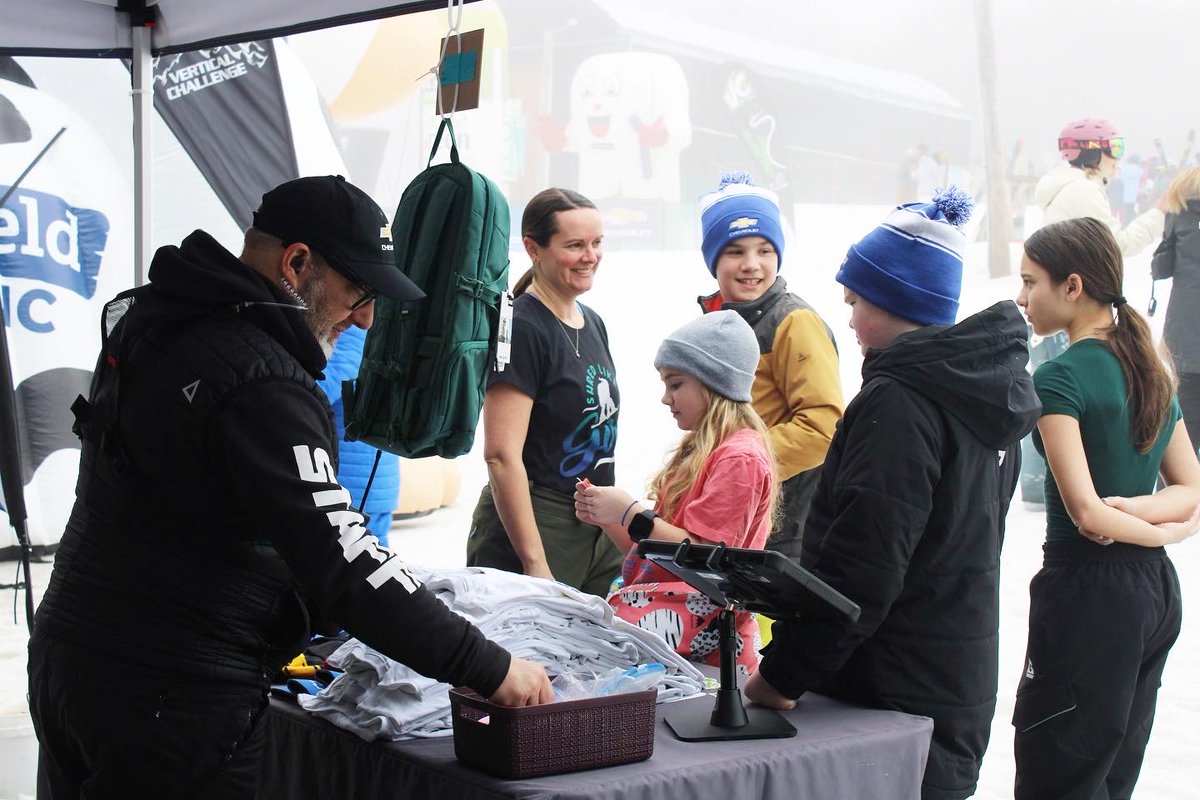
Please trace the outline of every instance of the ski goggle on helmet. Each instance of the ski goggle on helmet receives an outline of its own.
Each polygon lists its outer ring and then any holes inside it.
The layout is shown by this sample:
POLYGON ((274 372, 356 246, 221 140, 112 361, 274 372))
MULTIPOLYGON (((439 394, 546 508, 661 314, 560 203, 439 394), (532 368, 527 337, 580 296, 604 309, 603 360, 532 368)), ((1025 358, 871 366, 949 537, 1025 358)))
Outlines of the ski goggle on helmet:
POLYGON ((1125 154, 1125 140, 1110 121, 1099 118, 1085 118, 1068 123, 1059 134, 1058 147, 1063 158, 1068 161, 1075 161, 1083 150, 1098 150, 1107 151, 1114 159, 1119 159, 1125 154))

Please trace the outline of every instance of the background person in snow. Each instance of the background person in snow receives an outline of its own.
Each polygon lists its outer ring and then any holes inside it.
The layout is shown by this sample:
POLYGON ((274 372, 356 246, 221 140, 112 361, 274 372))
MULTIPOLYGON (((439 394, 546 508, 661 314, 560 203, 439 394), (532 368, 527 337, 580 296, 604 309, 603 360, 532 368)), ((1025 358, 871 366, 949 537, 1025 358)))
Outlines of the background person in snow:
MULTIPOLYGON (((733 311, 715 311, 685 325, 664 339, 653 362, 664 384, 663 404, 669 407, 678 427, 687 432, 663 469, 651 480, 650 493, 655 500, 654 510, 647 509, 620 488, 577 485, 574 508, 581 521, 601 526, 624 556, 623 587, 608 599, 618 616, 661 635, 676 651, 692 660, 719 666, 718 608, 705 595, 635 553, 634 544, 644 538, 678 542, 684 539, 741 548, 762 549, 767 538, 777 497, 768 432, 749 402, 759 348, 751 328, 733 311)), ((737 612, 737 663, 744 675, 758 664, 759 631, 753 613, 737 612)))
POLYGON ((620 399, 606 329, 600 316, 577 299, 591 288, 602 257, 602 218, 591 201, 574 191, 552 188, 541 192, 528 202, 522 217, 522 240, 532 266, 514 286, 511 361, 503 372, 490 372, 483 406, 484 450, 489 478, 475 509, 467 545, 467 565, 498 568, 556 580, 603 597, 620 569, 622 556, 599 527, 577 520, 571 499, 576 482, 585 478, 598 487, 614 485, 614 457, 620 399))
POLYGON ((1200 167, 1194 167, 1183 172, 1174 179, 1163 198, 1168 210, 1162 241, 1154 254, 1151 265, 1153 280, 1173 278, 1163 331, 1163 339, 1170 354, 1178 380, 1178 398, 1192 444, 1200 444, 1200 167))
POLYGON ((810 305, 787 290, 787 283, 777 274, 783 263, 784 239, 776 196, 772 191, 754 185, 748 173, 732 172, 724 174, 718 189, 701 197, 702 252, 708 269, 718 282, 718 293, 697 299, 705 312, 726 308, 735 311, 752 327, 758 342, 759 356, 751 392, 753 407, 768 428, 781 487, 781 512, 766 547, 796 558, 800 553, 800 542, 808 509, 829 444, 844 407, 840 383, 838 357, 832 331, 810 305))
POLYGON ((1180 630, 1182 610, 1178 576, 1162 545, 1191 536, 1200 524, 1200 466, 1174 396, 1170 373, 1154 349, 1149 325, 1124 299, 1122 257, 1115 238, 1103 220, 1083 218, 1045 226, 1027 240, 1021 267, 1022 288, 1017 300, 1040 336, 1065 330, 1071 346, 1064 354, 1038 367, 1033 377, 1043 408, 1033 440, 1051 468, 1046 484, 1046 537, 1043 566, 1031 583, 1027 655, 1014 710, 1017 798, 1126 798, 1131 795, 1148 741, 1166 657, 1180 630), (1153 494, 1159 472, 1168 486, 1153 494))
POLYGON ((935 800, 962 799, 974 792, 994 713, 998 683, 999 563, 1005 518, 1019 469, 1018 441, 1034 426, 1039 408, 1027 366, 1026 327, 1015 304, 1005 301, 955 324, 962 279, 963 225, 971 209, 969 197, 951 186, 929 203, 902 205, 849 250, 838 275, 864 357, 862 389, 849 404, 830 446, 806 526, 800 563, 863 608, 856 624, 834 615, 816 614, 775 623, 759 669, 744 688, 747 698, 769 707, 788 708, 808 689, 856 703, 928 716, 935 722, 921 796, 935 800))
POLYGON ((29 644, 30 707, 39 741, 39 796, 253 797, 256 792, 269 678, 301 650, 312 631, 340 626, 378 651, 438 680, 467 685, 505 705, 547 702, 553 694, 542 666, 512 657, 413 579, 399 556, 379 546, 337 481, 336 430, 328 401, 315 383, 338 336, 350 326, 370 327, 376 293, 414 301, 422 295, 394 266, 386 235, 388 221, 372 199, 337 175, 291 180, 265 193, 239 259, 201 230, 154 254, 147 285, 123 293, 104 308, 105 341, 89 396, 74 405, 83 444, 75 502, 29 644))
POLYGON ((1068 219, 1092 217, 1104 223, 1112 232, 1123 256, 1135 256, 1156 240, 1162 234, 1166 203, 1165 198, 1123 227, 1112 211, 1105 189, 1107 182, 1116 174, 1119 159, 1125 154, 1125 140, 1111 121, 1099 118, 1085 118, 1069 122, 1059 134, 1058 148, 1065 163, 1058 165, 1040 179, 1035 189, 1035 200, 1043 209, 1043 226, 1068 219))

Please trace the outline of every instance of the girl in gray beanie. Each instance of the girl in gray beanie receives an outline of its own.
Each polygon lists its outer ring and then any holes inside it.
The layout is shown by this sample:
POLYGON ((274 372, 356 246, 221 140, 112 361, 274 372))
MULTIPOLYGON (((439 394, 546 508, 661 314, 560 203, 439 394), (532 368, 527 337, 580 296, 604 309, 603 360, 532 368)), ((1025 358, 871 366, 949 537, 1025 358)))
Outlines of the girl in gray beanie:
MULTIPOLYGON (((651 508, 619 488, 578 484, 574 502, 579 520, 600 526, 626 557, 622 570, 623 586, 608 599, 618 616, 661 635, 678 652, 693 660, 718 666, 717 608, 702 594, 636 554, 634 544, 644 538, 668 541, 689 540, 734 547, 762 549, 772 526, 777 493, 767 429, 749 403, 759 349, 752 328, 734 311, 715 311, 691 321, 665 338, 654 360, 665 388, 662 400, 685 435, 662 470, 650 481, 651 508)), ((758 665, 758 628, 751 613, 737 612, 738 669, 746 675, 758 665)))

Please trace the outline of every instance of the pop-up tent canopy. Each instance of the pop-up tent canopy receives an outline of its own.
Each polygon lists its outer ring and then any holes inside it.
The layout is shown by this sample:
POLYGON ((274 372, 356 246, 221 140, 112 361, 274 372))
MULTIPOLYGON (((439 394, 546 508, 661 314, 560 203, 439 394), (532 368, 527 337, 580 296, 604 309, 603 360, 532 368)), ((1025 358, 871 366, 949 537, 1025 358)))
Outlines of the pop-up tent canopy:
POLYGON ((441 7, 453 7, 469 0, 232 0, 41 0, 6 4, 0 29, 0 55, 68 56, 122 58, 130 60, 134 121, 134 246, 135 282, 142 283, 150 253, 150 173, 149 118, 153 105, 151 62, 157 56, 270 38, 441 7))
MULTIPOLYGON (((205 0, 40 0, 18 3, 9 1, 0 13, 0 55, 46 56, 127 59, 131 67, 134 161, 133 211, 135 283, 142 283, 150 255, 150 118, 154 103, 152 64, 154 57, 271 39, 295 33, 442 7, 452 10, 470 0, 205 0)), ((4 508, 20 542, 27 588, 31 547, 27 532, 22 470, 18 452, 18 418, 6 337, 0 331, 0 478, 4 491, 4 508)), ((23 176, 18 176, 6 190, 0 208, 18 187, 23 176)), ((32 592, 26 591, 27 618, 32 621, 32 592)))
POLYGON ((254 0, 204 0, 39 0, 35 2, 7 3, 0 35, 0 53, 23 55, 133 58, 144 46, 155 56, 248 41, 264 39, 447 6, 447 0, 254 0), (149 27, 148 41, 141 43, 138 28, 149 27))

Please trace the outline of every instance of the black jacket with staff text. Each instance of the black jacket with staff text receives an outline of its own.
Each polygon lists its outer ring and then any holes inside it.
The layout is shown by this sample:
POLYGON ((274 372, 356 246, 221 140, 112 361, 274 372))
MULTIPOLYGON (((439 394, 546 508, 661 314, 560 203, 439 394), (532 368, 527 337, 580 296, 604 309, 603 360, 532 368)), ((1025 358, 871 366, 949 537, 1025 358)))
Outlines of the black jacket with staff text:
POLYGON ((37 632, 89 648, 109 670, 114 661, 145 672, 189 679, 258 684, 301 650, 315 621, 333 622, 381 652, 429 676, 491 695, 506 676, 510 657, 413 579, 398 556, 380 547, 336 480, 337 435, 329 404, 314 382, 326 360, 303 316, 284 293, 199 230, 178 246, 159 249, 149 271, 150 283, 106 307, 108 338, 87 405, 79 413, 83 444, 76 499, 36 621, 37 632))
POLYGON ((802 564, 863 608, 856 624, 817 613, 776 624, 760 668, 763 677, 786 696, 795 697, 810 689, 858 703, 933 717, 935 728, 924 781, 924 798, 964 798, 973 792, 989 735, 997 691, 999 565, 1005 517, 1019 471, 1019 440, 1035 426, 1041 407, 1027 372, 1026 326, 1014 303, 1004 301, 953 326, 929 326, 900 336, 887 348, 867 351, 861 390, 848 406, 830 447, 804 533, 802 564))

